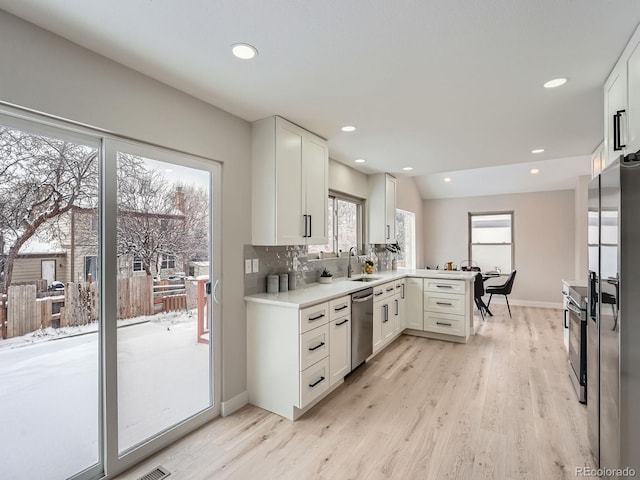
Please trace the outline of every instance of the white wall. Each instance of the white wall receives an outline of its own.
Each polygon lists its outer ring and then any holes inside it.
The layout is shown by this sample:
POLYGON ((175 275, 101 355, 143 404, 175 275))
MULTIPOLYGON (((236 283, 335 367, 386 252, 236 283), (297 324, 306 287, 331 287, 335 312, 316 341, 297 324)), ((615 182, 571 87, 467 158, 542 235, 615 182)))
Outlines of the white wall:
POLYGON ((587 215, 588 205, 588 187, 591 177, 587 175, 578 177, 576 185, 574 202, 575 206, 575 271, 574 280, 583 280, 586 284, 588 268, 588 219, 587 215))
POLYGON ((246 321, 242 276, 243 245, 250 243, 250 198, 245 187, 250 176, 250 124, 245 121, 100 56, 0 10, 0 100, 33 109, 148 142, 184 151, 223 162, 222 237, 223 392, 223 401, 246 391, 246 321))
POLYGON ((423 200, 420 194, 418 187, 414 178, 412 177, 396 176, 396 207, 400 209, 415 213, 416 243, 416 268, 420 268, 424 267, 424 245, 423 236, 424 232, 423 225, 423 200))
POLYGON ((514 231, 515 267, 518 272, 510 300, 514 304, 544 305, 561 304, 561 280, 574 277, 575 219, 574 190, 554 191, 438 200, 425 200, 424 205, 424 225, 425 263, 433 267, 448 261, 457 263, 468 258, 468 212, 514 211, 514 231))

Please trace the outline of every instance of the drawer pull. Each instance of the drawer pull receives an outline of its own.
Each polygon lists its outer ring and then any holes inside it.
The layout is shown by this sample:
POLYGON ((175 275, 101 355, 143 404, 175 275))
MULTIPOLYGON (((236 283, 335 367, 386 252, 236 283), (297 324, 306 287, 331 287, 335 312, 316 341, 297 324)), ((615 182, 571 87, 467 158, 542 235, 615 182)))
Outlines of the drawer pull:
POLYGON ((447 326, 451 327, 453 325, 450 323, 437 321, 436 324, 439 325, 443 326, 447 326))
POLYGON ((394 290, 394 287, 393 286, 391 287, 386 288, 386 291, 389 292, 394 290))
POLYGON ((346 323, 348 323, 349 319, 346 319, 341 322, 339 323, 334 324, 337 326, 340 326, 346 323))
POLYGON ((314 321, 324 317, 325 315, 323 314, 321 314, 317 316, 312 318, 311 317, 307 320, 311 321, 314 321))
POLYGON ((382 295, 384 292, 380 291, 378 292, 376 292, 375 295, 376 296, 382 295))
POLYGON ((402 286, 400 283, 398 286, 397 284, 395 288, 397 289, 402 288, 402 286))
POLYGON ((349 307, 346 304, 340 307, 334 308, 334 310, 335 312, 343 310, 349 307))
POLYGON ((439 288, 445 288, 450 289, 454 287, 451 285, 447 285, 437 284, 436 287, 439 288))
POLYGON ((436 302, 437 305, 450 306, 454 306, 451 303, 447 302, 441 302, 440 301, 436 302))
POLYGON ((318 349, 319 348, 320 348, 326 344, 323 342, 321 342, 321 343, 314 347, 310 347, 309 350, 310 351, 314 351, 318 349))
POLYGON ((311 388, 313 388, 325 380, 325 377, 323 376, 321 376, 320 379, 313 383, 308 385, 311 388))

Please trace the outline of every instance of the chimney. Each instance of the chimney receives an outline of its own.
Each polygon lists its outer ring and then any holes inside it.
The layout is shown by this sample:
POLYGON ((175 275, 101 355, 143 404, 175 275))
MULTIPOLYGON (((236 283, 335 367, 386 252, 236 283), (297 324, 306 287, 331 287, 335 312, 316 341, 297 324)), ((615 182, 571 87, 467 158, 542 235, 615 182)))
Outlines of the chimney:
POLYGON ((177 210, 183 213, 184 213, 185 205, 185 194, 182 186, 179 186, 175 187, 175 205, 174 205, 177 210))

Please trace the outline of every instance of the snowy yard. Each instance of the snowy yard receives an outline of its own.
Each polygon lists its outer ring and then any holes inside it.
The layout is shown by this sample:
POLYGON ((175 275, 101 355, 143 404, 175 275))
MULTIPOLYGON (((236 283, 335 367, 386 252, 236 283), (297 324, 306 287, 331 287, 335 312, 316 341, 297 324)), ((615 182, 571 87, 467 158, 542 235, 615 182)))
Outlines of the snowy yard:
MULTIPOLYGON (((100 407, 99 396, 99 338, 96 324, 81 328, 49 329, 20 337, 0 341, 0 443, 5 454, 0 462, 0 479, 56 479, 65 478, 98 462, 99 458, 100 407)), ((210 403, 209 345, 197 343, 195 313, 172 313, 119 322, 118 347, 119 449, 123 451, 156 433, 206 408, 210 403)))

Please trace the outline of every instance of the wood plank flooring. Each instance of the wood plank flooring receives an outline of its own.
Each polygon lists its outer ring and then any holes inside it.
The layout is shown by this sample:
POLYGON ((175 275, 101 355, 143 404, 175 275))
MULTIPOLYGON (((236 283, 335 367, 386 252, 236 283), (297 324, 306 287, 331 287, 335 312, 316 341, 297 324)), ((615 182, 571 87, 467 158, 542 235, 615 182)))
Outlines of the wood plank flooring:
POLYGON ((586 407, 579 403, 568 376, 567 357, 562 341, 562 310, 512 306, 513 319, 509 318, 505 306, 495 305, 495 317, 488 317, 477 334, 465 345, 403 335, 373 360, 349 376, 345 383, 298 421, 292 422, 253 406, 247 406, 229 417, 216 419, 117 478, 124 480, 133 480, 160 464, 172 472, 171 479, 204 479, 435 479, 574 479, 576 466, 591 466, 586 431, 586 407))

